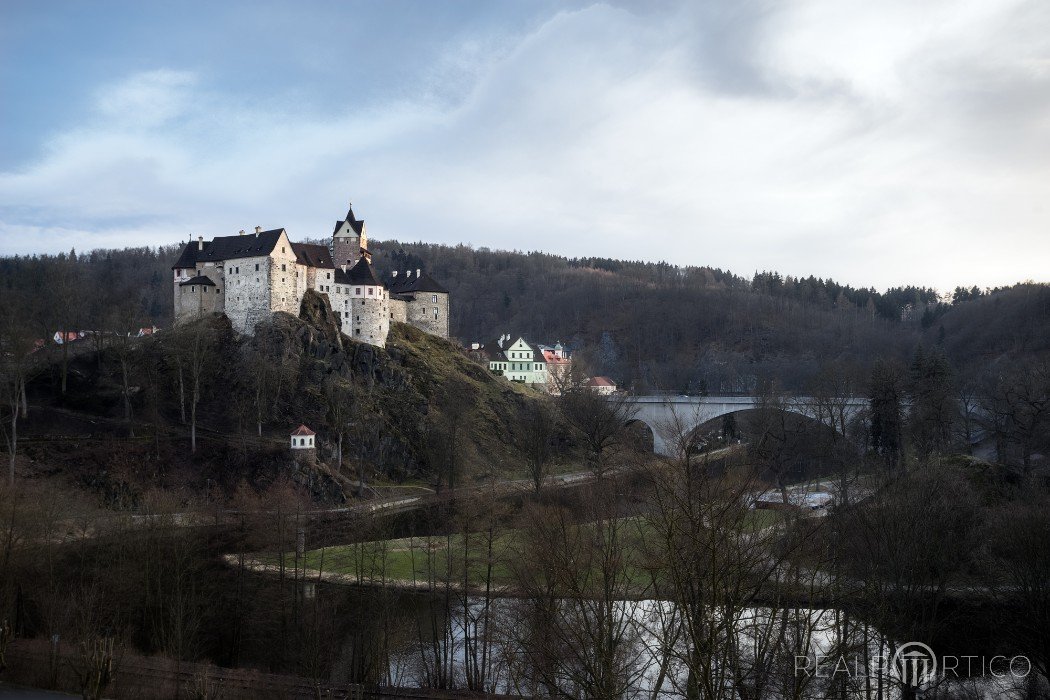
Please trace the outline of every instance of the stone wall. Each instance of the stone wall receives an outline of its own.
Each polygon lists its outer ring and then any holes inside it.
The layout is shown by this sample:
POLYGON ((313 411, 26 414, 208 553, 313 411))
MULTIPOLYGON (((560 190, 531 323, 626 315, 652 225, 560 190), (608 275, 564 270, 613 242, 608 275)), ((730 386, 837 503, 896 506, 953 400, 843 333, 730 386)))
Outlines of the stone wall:
POLYGON ((223 301, 220 287, 203 285, 185 285, 176 287, 175 306, 175 323, 182 323, 196 319, 206 314, 223 311, 223 301))
POLYGON ((407 303, 401 299, 390 299, 390 319, 391 323, 397 322, 402 323, 407 323, 408 321, 407 315, 408 313, 407 303))
POLYGON ((350 320, 343 322, 343 332, 356 341, 367 343, 381 347, 385 346, 390 326, 390 302, 388 293, 384 288, 372 288, 377 292, 374 296, 351 297, 349 305, 350 320))
POLYGON ((226 271, 225 312, 235 330, 241 333, 251 333, 256 323, 267 318, 270 312, 271 293, 270 288, 271 266, 269 256, 234 259, 225 263, 226 271))
POLYGON ((448 319, 449 303, 448 293, 418 292, 413 300, 407 303, 407 322, 423 331, 448 339, 449 325, 448 319))
POLYGON ((286 234, 282 234, 268 260, 270 285, 269 304, 269 311, 283 311, 294 314, 298 314, 302 298, 298 282, 299 268, 304 266, 297 265, 295 255, 287 238, 286 234))

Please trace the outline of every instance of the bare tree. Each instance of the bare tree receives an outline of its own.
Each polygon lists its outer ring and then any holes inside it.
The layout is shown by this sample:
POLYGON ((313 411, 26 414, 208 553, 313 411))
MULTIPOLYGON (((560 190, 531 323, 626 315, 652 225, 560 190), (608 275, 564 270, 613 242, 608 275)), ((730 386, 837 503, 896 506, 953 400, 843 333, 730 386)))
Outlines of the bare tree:
POLYGON ((109 348, 115 356, 120 375, 123 410, 123 416, 130 429, 132 420, 131 385, 132 373, 135 369, 136 351, 138 347, 138 332, 142 325, 144 319, 139 301, 129 291, 119 297, 119 302, 109 311, 107 325, 112 331, 112 340, 109 348))
POLYGON ((988 525, 989 552, 991 559, 987 568, 988 588, 993 597, 1007 606, 1019 606, 1019 614, 1012 624, 1003 626, 1003 632, 1029 659, 1034 669, 1046 682, 1050 680, 1050 640, 1045 632, 1050 628, 1050 522, 1050 496, 1043 490, 1027 492, 1014 501, 1003 504, 992 516, 988 525))
POLYGON ((25 300, 13 292, 9 291, 0 296, 0 383, 0 393, 6 415, 2 425, 9 458, 9 484, 14 487, 18 442, 18 422, 20 417, 25 417, 26 406, 26 389, 34 364, 33 352, 35 347, 25 300))
POLYGON ((354 385, 335 374, 331 374, 325 381, 324 394, 328 427, 336 437, 335 455, 337 471, 341 472, 343 455, 343 438, 349 428, 350 417, 355 414, 356 404, 356 394, 354 385))
POLYGON ((515 642, 525 659, 525 677, 518 680, 518 692, 566 698, 623 698, 644 676, 650 666, 640 658, 640 630, 636 623, 649 587, 649 580, 639 574, 634 554, 640 551, 640 533, 637 521, 616 517, 616 486, 608 481, 599 481, 572 510, 555 506, 532 506, 523 513, 522 545, 512 562, 515 580, 524 595, 515 642))
POLYGON ((563 416, 583 440, 586 448, 591 469, 599 478, 604 474, 607 468, 606 458, 608 450, 620 439, 628 422, 632 419, 635 409, 626 394, 618 393, 608 396, 604 396, 584 388, 579 388, 564 393, 559 399, 559 405, 563 416))
POLYGON ((548 466, 553 454, 553 440, 557 427, 551 406, 544 402, 537 401, 526 406, 524 419, 512 430, 512 439, 515 446, 524 459, 535 490, 539 492, 547 475, 548 466))
POLYGON ((188 394, 191 452, 195 453, 197 446, 197 410, 207 381, 217 357, 216 352, 217 335, 210 318, 204 318, 172 330, 167 339, 169 351, 178 372, 177 385, 182 398, 188 394))
POLYGON ((48 306, 51 315, 52 327, 61 334, 60 393, 64 395, 67 390, 68 366, 71 337, 81 329, 85 309, 84 280, 81 267, 71 252, 69 258, 60 263, 54 275, 49 279, 48 288, 50 298, 48 306))

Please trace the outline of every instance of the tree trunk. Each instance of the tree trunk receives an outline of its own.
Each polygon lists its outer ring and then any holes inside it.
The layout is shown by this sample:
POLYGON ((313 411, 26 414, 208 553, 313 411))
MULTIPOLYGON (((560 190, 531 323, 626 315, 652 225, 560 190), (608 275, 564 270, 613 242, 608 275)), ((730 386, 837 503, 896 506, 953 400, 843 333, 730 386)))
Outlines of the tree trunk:
POLYGON ((196 412, 198 400, 198 390, 195 385, 191 402, 191 453, 196 453, 196 412))
POLYGON ((15 484, 15 468, 17 449, 17 422, 18 418, 17 401, 12 404, 11 427, 11 437, 9 442, 10 454, 9 474, 10 486, 13 488, 15 484))
POLYGON ((61 395, 65 395, 67 390, 67 378, 68 356, 68 346, 67 337, 63 338, 62 351, 61 374, 61 389, 60 391, 61 395))
POLYGON ((26 382, 24 377, 20 382, 21 417, 25 420, 28 416, 28 407, 26 391, 26 382))
POLYGON ((184 373, 181 364, 179 364, 178 369, 179 400, 180 414, 182 424, 186 424, 185 395, 185 390, 184 373))

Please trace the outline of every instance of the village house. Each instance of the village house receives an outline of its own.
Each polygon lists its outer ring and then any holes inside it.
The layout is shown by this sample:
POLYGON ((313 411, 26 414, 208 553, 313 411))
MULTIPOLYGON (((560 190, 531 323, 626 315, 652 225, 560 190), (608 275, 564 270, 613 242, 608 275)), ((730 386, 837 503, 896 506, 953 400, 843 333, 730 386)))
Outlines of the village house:
POLYGON ((561 379, 567 377, 572 362, 561 343, 556 343, 553 347, 529 342, 522 337, 511 342, 512 335, 504 334, 498 339, 482 345, 477 343, 471 350, 488 364, 489 370, 510 380, 535 386, 557 394, 561 379))

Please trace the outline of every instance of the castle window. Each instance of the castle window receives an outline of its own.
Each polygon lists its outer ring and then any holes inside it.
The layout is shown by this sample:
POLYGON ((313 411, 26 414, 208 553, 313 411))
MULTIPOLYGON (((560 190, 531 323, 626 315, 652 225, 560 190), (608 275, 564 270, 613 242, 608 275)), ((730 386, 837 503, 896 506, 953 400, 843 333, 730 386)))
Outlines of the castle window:
POLYGON ((239 266, 237 266, 236 268, 235 266, 236 273, 240 274, 239 273, 239 266))
POLYGON ((255 266, 255 271, 259 271, 260 268, 258 263, 256 263, 255 266))
POLYGON ((362 334, 360 328, 359 328, 355 330, 355 334, 358 335, 362 334))
POLYGON ((330 273, 326 273, 326 279, 331 279, 331 273, 329 272, 330 273))
POLYGON ((436 295, 432 295, 432 302, 435 303, 437 302, 437 295, 435 294, 436 295))
POLYGON ((361 288, 356 288, 355 290, 355 294, 357 295, 361 295, 361 288))
MULTIPOLYGON (((282 262, 281 269, 282 271, 286 271, 286 264, 283 264, 282 262)), ((283 248, 282 251, 283 253, 283 248)))
POLYGON ((372 288, 368 288, 368 295, 373 295, 374 291, 372 288))

